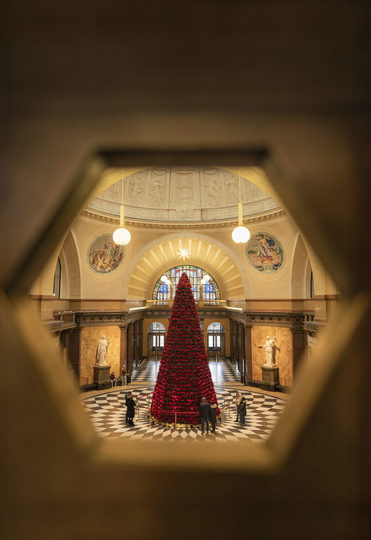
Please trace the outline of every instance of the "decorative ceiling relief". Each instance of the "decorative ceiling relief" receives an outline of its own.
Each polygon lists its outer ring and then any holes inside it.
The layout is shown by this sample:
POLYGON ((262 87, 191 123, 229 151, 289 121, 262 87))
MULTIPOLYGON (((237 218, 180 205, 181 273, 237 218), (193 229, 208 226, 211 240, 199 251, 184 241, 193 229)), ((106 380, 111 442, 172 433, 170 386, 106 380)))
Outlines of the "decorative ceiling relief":
MULTIPOLYGON (((211 222, 237 219, 238 187, 238 176, 232 172, 221 168, 206 168, 178 167, 176 168, 152 168, 143 170, 130 175, 124 178, 124 194, 125 216, 130 219, 137 219, 143 221, 166 222, 211 222)), ((261 189, 244 177, 241 184, 241 195, 244 216, 254 216, 279 209, 279 205, 261 189)), ((89 203, 89 209, 113 216, 118 216, 121 202, 121 180, 112 185, 89 203)), ((255 178, 264 174, 260 169, 251 168, 251 178, 255 178)))
POLYGON ((91 245, 88 252, 88 259, 89 265, 96 273, 105 274, 111 272, 119 266, 123 260, 125 255, 125 248, 114 243, 112 239, 112 235, 104 234, 96 239, 91 245))
MULTIPOLYGON (((167 207, 168 203, 168 186, 169 180, 168 176, 168 171, 164 169, 151 169, 150 171, 146 171, 147 173, 147 179, 145 183, 147 196, 146 198, 147 202, 147 206, 151 208, 162 208, 167 207)), ((136 174, 136 179, 142 186, 143 184, 139 174, 136 174)), ((142 206, 144 200, 138 205, 142 206)), ((130 203, 130 200, 127 201, 130 203)))
POLYGON ((272 236, 266 233, 255 233, 246 245, 246 256, 253 267, 260 272, 269 273, 275 272, 282 266, 283 260, 283 251, 279 242, 272 236))

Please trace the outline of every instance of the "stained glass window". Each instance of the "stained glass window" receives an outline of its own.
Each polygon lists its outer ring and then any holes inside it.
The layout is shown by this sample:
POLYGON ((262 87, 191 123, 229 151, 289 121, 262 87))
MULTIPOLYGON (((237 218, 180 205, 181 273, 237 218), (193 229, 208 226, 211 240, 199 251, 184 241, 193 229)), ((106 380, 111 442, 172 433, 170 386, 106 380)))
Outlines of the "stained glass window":
POLYGON ((170 298, 170 294, 173 299, 175 295, 176 287, 183 272, 187 274, 191 284, 191 288, 196 302, 199 301, 201 293, 204 301, 208 303, 212 303, 220 299, 220 290, 214 278, 210 276, 210 280, 203 285, 201 284, 201 280, 207 273, 206 271, 199 267, 191 265, 180 265, 167 270, 164 274, 171 282, 170 286, 160 280, 161 278, 157 281, 153 290, 152 299, 165 304, 169 302, 170 298))

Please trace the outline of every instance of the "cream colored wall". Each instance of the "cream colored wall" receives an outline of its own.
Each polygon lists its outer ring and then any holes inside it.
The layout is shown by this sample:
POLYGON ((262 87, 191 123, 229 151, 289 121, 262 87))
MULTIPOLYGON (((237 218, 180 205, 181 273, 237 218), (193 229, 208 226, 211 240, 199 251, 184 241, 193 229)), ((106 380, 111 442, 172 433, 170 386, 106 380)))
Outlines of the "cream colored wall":
POLYGON ((247 272, 250 287, 245 297, 252 300, 257 299, 274 299, 291 298, 291 272, 295 241, 297 233, 297 229, 290 218, 285 217, 274 221, 255 224, 250 227, 251 235, 260 232, 265 232, 275 237, 281 245, 283 250, 283 263, 279 270, 270 274, 260 272, 251 265, 245 256, 241 260, 238 266, 240 272, 247 272))
POLYGON ((293 382, 293 356, 292 333, 289 328, 266 326, 253 326, 251 330, 252 352, 252 379, 255 381, 262 381, 261 366, 265 363, 266 357, 264 348, 258 348, 265 343, 268 336, 278 338, 275 345, 278 347, 275 358, 276 364, 279 368, 279 381, 282 386, 292 386, 293 382))
POLYGON ((81 298, 98 299, 118 299, 122 298, 122 289, 121 284, 125 274, 127 260, 133 256, 133 243, 126 247, 124 261, 112 272, 105 274, 100 274, 91 269, 88 262, 88 252, 91 245, 96 238, 104 234, 112 234, 115 228, 112 224, 108 224, 102 221, 93 220, 81 215, 75 222, 73 226, 73 232, 76 239, 77 248, 80 255, 81 274, 82 278, 81 283, 81 298))
MULTIPOLYGON (((79 261, 73 264, 79 264, 81 272, 81 284, 80 299, 92 301, 135 299, 140 302, 151 298, 154 283, 167 268, 181 262, 174 249, 173 259, 167 262, 160 257, 161 249, 156 257, 156 247, 167 239, 181 238, 199 238, 203 243, 201 253, 196 253, 186 262, 202 266, 217 279, 223 298, 232 301, 247 298, 251 301, 291 299, 293 294, 297 297, 299 290, 298 285, 293 292, 292 270, 298 235, 298 231, 291 218, 285 215, 265 219, 247 224, 252 235, 259 232, 265 232, 274 236, 281 244, 284 254, 283 264, 277 272, 267 274, 257 271, 249 262, 245 255, 245 247, 234 244, 231 238, 233 226, 205 229, 181 230, 177 233, 170 233, 168 229, 145 228, 137 224, 131 228, 132 240, 126 248, 125 258, 118 268, 108 274, 99 274, 90 268, 87 256, 89 248, 96 238, 104 234, 111 234, 116 227, 115 223, 106 222, 81 213, 73 225, 71 231, 76 244, 79 261), (228 273, 220 264, 220 250, 226 254, 232 265, 228 273), (146 253, 151 253, 149 264, 138 269, 136 265, 146 257, 146 253), (206 256, 205 245, 214 245, 206 256)), ((314 253, 310 251, 309 256, 314 274, 315 290, 316 295, 332 294, 336 292, 333 284, 318 261, 314 253)), ((33 294, 52 295, 53 279, 57 254, 56 252, 32 290, 33 294)), ((106 307, 93 305, 93 309, 106 309, 106 307)), ((124 309, 120 306, 112 306, 112 309, 124 309)), ((325 314, 321 312, 317 314, 321 319, 325 314)), ((310 247, 304 242, 307 252, 310 247)))
MULTIPOLYGON (((126 248, 126 254, 123 263, 113 272, 101 275, 93 271, 89 266, 87 259, 87 252, 92 242, 100 235, 113 232, 115 225, 106 223, 81 215, 76 221, 73 228, 81 258, 83 298, 108 298, 112 299, 127 298, 137 298, 150 299, 154 281, 166 268, 162 262, 158 260, 158 269, 154 267, 155 263, 151 263, 151 267, 144 272, 136 270, 136 263, 148 249, 152 249, 153 245, 161 242, 167 235, 158 230, 132 228, 132 241, 126 248), (136 277, 130 284, 130 292, 129 287, 130 277, 135 270, 136 277)), ((224 246, 228 255, 232 255, 232 259, 244 281, 246 290, 243 292, 237 282, 238 293, 236 297, 261 298, 290 298, 291 291, 290 280, 290 268, 297 230, 290 219, 285 217, 270 222, 258 223, 249 225, 252 234, 259 232, 267 232, 276 237, 282 245, 284 252, 284 261, 281 269, 272 275, 262 274, 252 267, 245 255, 244 249, 234 244, 231 238, 232 227, 217 231, 208 231, 208 237, 224 246)), ((228 295, 233 297, 233 285, 234 275, 225 275, 227 283, 223 283, 217 268, 210 264, 209 268, 211 273, 219 280, 219 285, 222 290, 232 288, 228 295)), ((198 235, 192 229, 187 236, 193 237, 198 235)), ((181 236, 186 237, 188 231, 182 231, 181 236)), ((196 263, 192 259, 187 260, 188 264, 196 263)), ((177 261, 181 264, 181 259, 174 259, 173 264, 177 261)))
POLYGON ((80 370, 80 384, 88 384, 93 383, 94 371, 94 366, 96 362, 96 351, 98 342, 103 335, 109 340, 109 344, 106 361, 111 367, 111 372, 115 372, 116 375, 120 375, 120 328, 117 326, 104 326, 100 327, 86 327, 82 328, 80 338, 80 357, 81 361, 80 370))

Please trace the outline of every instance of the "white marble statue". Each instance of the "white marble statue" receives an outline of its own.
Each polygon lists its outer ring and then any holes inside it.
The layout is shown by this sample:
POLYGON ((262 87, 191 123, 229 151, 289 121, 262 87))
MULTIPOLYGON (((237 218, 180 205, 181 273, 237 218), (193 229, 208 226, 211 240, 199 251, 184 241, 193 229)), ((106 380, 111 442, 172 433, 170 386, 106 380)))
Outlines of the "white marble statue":
POLYGON ((267 367, 273 367, 275 364, 274 354, 274 350, 276 339, 275 337, 271 338, 267 335, 267 339, 264 345, 259 346, 259 348, 264 348, 265 350, 266 356, 266 360, 264 366, 267 367))
POLYGON ((109 340, 104 336, 102 336, 98 343, 96 355, 97 365, 103 366, 107 365, 106 360, 109 344, 109 340))

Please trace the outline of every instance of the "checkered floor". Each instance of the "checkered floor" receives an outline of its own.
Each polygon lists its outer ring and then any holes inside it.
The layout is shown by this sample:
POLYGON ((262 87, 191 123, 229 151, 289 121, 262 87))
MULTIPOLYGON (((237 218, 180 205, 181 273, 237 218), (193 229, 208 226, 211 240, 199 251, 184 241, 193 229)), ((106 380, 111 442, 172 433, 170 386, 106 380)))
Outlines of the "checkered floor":
MULTIPOLYGON (((234 368, 230 362, 219 360, 220 361, 210 360, 209 365, 214 384, 225 383, 232 383, 240 381, 234 368)), ((133 382, 148 382, 155 383, 160 365, 160 361, 149 361, 147 362, 143 362, 134 369, 132 376, 133 382)))
POLYGON ((125 424, 126 409, 125 404, 125 390, 120 390, 101 393, 82 400, 90 416, 93 426, 101 437, 122 437, 131 439, 154 440, 192 440, 200 442, 225 441, 241 441, 249 439, 257 442, 261 442, 268 438, 277 420, 285 405, 284 399, 266 394, 240 389, 240 391, 247 401, 247 411, 245 425, 241 426, 236 421, 234 403, 236 387, 218 386, 216 390, 218 401, 220 407, 226 405, 223 424, 218 423, 215 435, 211 434, 207 437, 202 435, 199 427, 171 429, 148 421, 148 409, 150 405, 153 388, 153 381, 151 385, 131 385, 130 389, 138 404, 135 420, 135 425, 131 427, 125 424))

